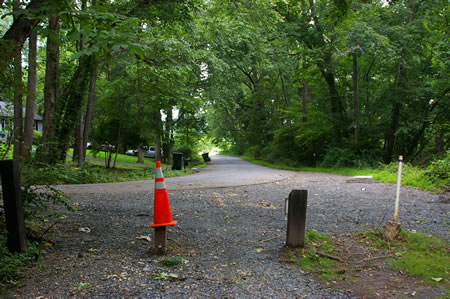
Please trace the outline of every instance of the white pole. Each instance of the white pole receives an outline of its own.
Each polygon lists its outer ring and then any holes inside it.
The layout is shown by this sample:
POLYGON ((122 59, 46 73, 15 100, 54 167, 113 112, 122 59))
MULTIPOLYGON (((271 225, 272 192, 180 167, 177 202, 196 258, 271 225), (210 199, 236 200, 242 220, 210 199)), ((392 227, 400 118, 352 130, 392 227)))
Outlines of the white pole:
POLYGON ((394 221, 396 224, 398 221, 398 211, 399 207, 400 189, 401 182, 402 164, 403 156, 399 156, 399 164, 397 182, 396 200, 395 202, 394 221))

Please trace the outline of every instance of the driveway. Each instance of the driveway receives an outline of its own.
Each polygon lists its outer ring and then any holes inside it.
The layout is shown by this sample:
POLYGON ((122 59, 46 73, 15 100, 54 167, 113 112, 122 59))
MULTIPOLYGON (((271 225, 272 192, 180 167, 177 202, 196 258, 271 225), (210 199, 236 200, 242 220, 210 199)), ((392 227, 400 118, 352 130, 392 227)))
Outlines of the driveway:
MULTIPOLYGON (((408 279, 405 285, 401 280, 404 274, 375 276, 376 268, 370 268, 367 277, 360 277, 361 291, 346 287, 340 290, 327 288, 336 282, 321 283, 313 274, 301 271, 297 265, 283 262, 283 254, 286 232, 286 222, 282 213, 284 200, 292 189, 308 189, 307 229, 326 233, 337 240, 344 240, 353 232, 378 229, 392 217, 396 185, 321 173, 295 172, 275 170, 251 164, 241 159, 223 156, 213 156, 211 163, 197 174, 166 179, 172 215, 179 224, 168 228, 168 251, 166 257, 153 254, 153 230, 148 227, 153 218, 153 181, 93 185, 61 186, 63 190, 72 194, 77 211, 60 220, 45 236, 56 243, 46 250, 45 258, 37 262, 28 272, 21 288, 12 289, 5 297, 36 298, 167 298, 393 298, 409 297, 411 293, 417 298, 445 297, 445 291, 424 286, 420 281, 408 279), (164 258, 183 257, 182 263, 173 267, 163 265, 164 258)), ((438 196, 411 188, 402 188, 399 219, 403 228, 434 235, 448 240, 448 205, 440 202, 438 196)), ((359 256, 360 260, 372 259, 371 250, 359 256)))
MULTIPOLYGON (((247 185, 270 183, 286 179, 293 176, 294 172, 273 169, 253 164, 239 158, 227 156, 218 155, 210 157, 212 161, 208 163, 208 166, 197 173, 191 175, 169 178, 165 179, 168 191, 174 190, 197 189, 212 188, 235 187, 247 185)), ((139 181, 113 183, 69 185, 61 185, 57 188, 69 194, 98 193, 117 193, 140 192, 153 192, 154 184, 154 180, 143 180, 139 181)))

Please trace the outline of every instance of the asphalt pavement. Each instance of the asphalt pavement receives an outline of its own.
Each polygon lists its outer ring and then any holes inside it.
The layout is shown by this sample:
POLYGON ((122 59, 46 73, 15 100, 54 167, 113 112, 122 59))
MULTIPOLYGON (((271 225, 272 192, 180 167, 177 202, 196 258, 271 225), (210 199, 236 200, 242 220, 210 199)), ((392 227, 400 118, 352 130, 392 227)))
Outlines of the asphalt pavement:
MULTIPOLYGON (((197 189, 232 187, 269 183, 280 181, 286 179, 295 175, 295 172, 273 169, 250 163, 245 160, 230 156, 214 155, 208 163, 207 167, 202 169, 197 173, 189 175, 170 178, 165 179, 168 191, 178 190, 197 189)), ((154 180, 141 180, 139 181, 113 183, 68 185, 59 185, 57 188, 68 194, 101 193, 117 193, 140 192, 153 192, 154 188, 154 180)))

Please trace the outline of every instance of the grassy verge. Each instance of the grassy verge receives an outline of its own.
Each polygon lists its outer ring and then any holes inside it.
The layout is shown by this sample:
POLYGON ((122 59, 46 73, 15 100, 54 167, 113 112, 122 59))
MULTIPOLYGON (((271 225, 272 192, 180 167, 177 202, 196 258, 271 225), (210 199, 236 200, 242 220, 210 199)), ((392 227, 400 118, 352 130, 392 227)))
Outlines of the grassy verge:
MULTIPOLYGON (((33 176, 33 183, 41 185, 79 184, 106 183, 154 179, 155 175, 154 167, 145 167, 145 168, 125 166, 119 166, 115 169, 108 169, 101 165, 94 163, 86 163, 85 167, 79 168, 69 164, 46 165, 45 167, 39 167, 39 165, 29 165, 21 171, 24 176, 33 176)), ((186 175, 194 172, 190 170, 171 170, 168 166, 163 166, 164 178, 186 175)))
MULTIPOLYGON (((316 274, 324 281, 352 281, 357 280, 353 274, 357 273, 360 278, 363 271, 373 272, 372 263, 381 263, 394 270, 399 270, 422 281, 428 285, 438 287, 444 290, 450 290, 450 275, 448 271, 450 267, 449 243, 434 237, 425 234, 402 231, 398 240, 393 242, 385 242, 380 231, 368 231, 358 233, 346 239, 332 239, 326 234, 311 230, 305 234, 305 249, 286 249, 282 254, 283 262, 295 263, 304 271, 316 274)), ((384 279, 389 280, 388 274, 384 279)), ((362 280, 362 284, 367 283, 362 280)))
POLYGON ((450 274, 447 269, 450 269, 450 257, 449 253, 450 249, 449 243, 434 237, 420 233, 414 233, 403 230, 402 231, 398 240, 391 242, 384 241, 381 231, 374 231, 364 232, 360 234, 367 238, 372 246, 377 250, 384 250, 390 252, 394 257, 386 260, 394 268, 404 271, 410 275, 418 277, 422 279, 427 283, 433 285, 442 285, 449 289, 450 287, 450 274))
MULTIPOLYGON (((297 171, 304 171, 328 173, 350 176, 372 176, 373 180, 389 183, 396 183, 397 179, 398 164, 394 163, 376 168, 365 168, 361 169, 355 168, 328 168, 296 167, 280 164, 275 164, 259 160, 246 156, 238 156, 250 162, 260 165, 277 169, 297 171)), ((401 184, 418 188, 423 190, 435 192, 440 192, 448 188, 449 182, 448 176, 439 177, 432 175, 427 170, 412 166, 408 164, 403 164, 402 179, 401 184)))
POLYGON ((5 292, 8 288, 16 285, 22 274, 27 268, 31 264, 39 257, 39 244, 35 243, 29 243, 27 252, 21 253, 11 253, 8 251, 6 243, 7 241, 6 233, 0 231, 0 294, 5 292))

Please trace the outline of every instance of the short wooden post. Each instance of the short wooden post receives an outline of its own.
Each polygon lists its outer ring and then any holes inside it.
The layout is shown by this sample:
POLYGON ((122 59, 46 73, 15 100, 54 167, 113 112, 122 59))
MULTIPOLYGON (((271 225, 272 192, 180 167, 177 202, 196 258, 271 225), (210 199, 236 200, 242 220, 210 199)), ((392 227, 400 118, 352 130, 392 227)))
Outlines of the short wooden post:
POLYGON ((155 243, 154 241, 155 247, 155 252, 158 254, 165 254, 166 250, 166 243, 167 237, 166 230, 166 226, 162 226, 160 227, 155 227, 155 239, 154 237, 155 243))
POLYGON ((19 169, 17 160, 2 160, 0 163, 0 173, 1 177, 4 207, 7 233, 7 245, 10 252, 22 252, 26 250, 26 245, 23 202, 20 196, 21 189, 20 186, 19 169))
POLYGON ((287 239, 286 243, 288 247, 295 248, 303 248, 304 246, 305 227, 306 219, 307 197, 307 190, 292 190, 289 195, 288 210, 287 239))

